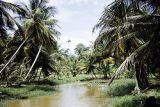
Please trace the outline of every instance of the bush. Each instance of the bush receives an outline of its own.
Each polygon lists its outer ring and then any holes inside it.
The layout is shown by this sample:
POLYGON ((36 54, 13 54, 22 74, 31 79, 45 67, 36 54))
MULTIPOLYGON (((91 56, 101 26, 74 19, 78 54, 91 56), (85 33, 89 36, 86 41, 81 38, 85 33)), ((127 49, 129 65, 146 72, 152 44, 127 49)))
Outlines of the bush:
POLYGON ((106 102, 106 103, 105 107, 143 107, 144 103, 146 99, 147 98, 151 96, 155 96, 157 99, 159 103, 160 101, 160 90, 158 88, 154 89, 146 90, 142 93, 137 95, 133 95, 132 92, 133 91, 135 87, 135 83, 133 79, 124 79, 122 80, 115 80, 107 89, 107 95, 109 96, 106 102))
POLYGON ((135 84, 134 80, 130 79, 125 79, 121 80, 116 80, 108 87, 107 91, 107 95, 112 96, 122 96, 131 94, 131 93, 134 89, 135 88, 135 84))
POLYGON ((144 102, 146 98, 147 97, 142 96, 138 95, 140 96, 136 96, 126 95, 128 96, 115 97, 108 99, 105 106, 108 107, 142 107, 144 102))

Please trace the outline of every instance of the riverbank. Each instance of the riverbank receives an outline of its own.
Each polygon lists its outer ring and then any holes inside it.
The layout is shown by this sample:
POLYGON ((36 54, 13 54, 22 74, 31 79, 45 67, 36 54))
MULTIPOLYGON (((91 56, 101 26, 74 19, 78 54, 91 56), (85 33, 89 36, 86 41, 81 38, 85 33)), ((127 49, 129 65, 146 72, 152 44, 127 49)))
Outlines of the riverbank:
POLYGON ((76 77, 64 78, 57 79, 53 78, 52 77, 37 81, 33 81, 24 83, 20 86, 12 87, 0 87, 0 100, 2 101, 16 99, 28 99, 33 97, 44 96, 53 95, 57 90, 56 91, 56 86, 62 84, 71 83, 81 81, 88 81, 93 80, 96 78, 91 75, 77 75, 76 77))
POLYGON ((122 79, 116 80, 109 86, 107 86, 107 82, 109 81, 102 79, 98 79, 92 76, 83 75, 79 75, 76 77, 67 78, 55 79, 51 78, 47 78, 43 80, 38 81, 34 81, 27 83, 23 84, 19 87, 0 87, 0 100, 3 101, 11 100, 16 99, 28 99, 34 97, 43 96, 47 96, 52 95, 58 91, 56 86, 62 84, 77 82, 87 82, 88 85, 101 85, 105 84, 106 85, 105 90, 106 96, 107 98, 105 107, 142 107, 142 106, 147 98, 150 96, 155 96, 158 100, 159 102, 160 96, 160 89, 158 88, 149 89, 145 91, 144 90, 141 94, 137 94, 134 90, 135 86, 135 81, 132 79, 122 79))
POLYGON ((135 81, 131 79, 119 79, 121 80, 116 80, 106 89, 106 93, 108 97, 107 101, 106 102, 106 107, 143 107, 144 104, 146 99, 151 96, 153 96, 158 100, 156 101, 160 102, 160 90, 157 86, 157 88, 152 88, 144 91, 139 94, 138 95, 136 91, 135 93, 134 87, 135 89, 135 81))
POLYGON ((24 85, 20 87, 1 87, 0 90, 1 94, 0 92, 0 97, 1 101, 7 100, 18 99, 27 99, 33 97, 41 96, 52 95, 56 90, 57 89, 52 86, 46 85, 41 86, 43 85, 24 85))
POLYGON ((104 107, 105 102, 107 98, 108 97, 104 96, 105 94, 104 87, 105 89, 106 85, 97 85, 97 83, 93 84, 88 84, 88 82, 78 82, 74 83, 64 84, 57 86, 57 92, 51 95, 44 96, 40 97, 36 97, 28 99, 22 100, 16 100, 8 101, 0 103, 0 107, 104 107))

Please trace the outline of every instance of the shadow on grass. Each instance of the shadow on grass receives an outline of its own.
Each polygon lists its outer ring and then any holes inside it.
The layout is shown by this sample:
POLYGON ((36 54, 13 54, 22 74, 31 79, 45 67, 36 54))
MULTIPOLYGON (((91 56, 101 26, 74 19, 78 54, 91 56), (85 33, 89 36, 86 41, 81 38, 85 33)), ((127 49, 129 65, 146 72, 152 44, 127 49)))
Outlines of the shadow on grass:
POLYGON ((28 82, 21 83, 23 84, 30 85, 48 85, 52 86, 60 84, 56 82, 56 81, 48 79, 44 79, 44 80, 35 81, 37 80, 28 82))
POLYGON ((43 91, 47 91, 45 92, 51 91, 52 92, 57 90, 50 86, 35 86, 33 87, 32 87, 28 90, 31 91, 36 91, 38 90, 43 91))

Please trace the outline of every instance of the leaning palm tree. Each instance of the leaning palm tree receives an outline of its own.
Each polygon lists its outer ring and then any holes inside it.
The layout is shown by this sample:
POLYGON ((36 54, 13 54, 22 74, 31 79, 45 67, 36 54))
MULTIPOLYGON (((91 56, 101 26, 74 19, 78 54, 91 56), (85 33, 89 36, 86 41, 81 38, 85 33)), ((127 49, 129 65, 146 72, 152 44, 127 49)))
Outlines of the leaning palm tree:
POLYGON ((54 19, 55 9, 54 7, 49 7, 46 0, 30 0, 30 2, 29 6, 23 5, 25 6, 23 6, 26 11, 27 15, 26 17, 22 18, 23 24, 21 28, 17 30, 16 35, 21 35, 22 37, 20 46, 18 48, 14 54, 11 58, 3 68, 0 72, 2 72, 5 68, 16 56, 19 51, 22 50, 22 46, 23 47, 25 51, 25 48, 30 48, 30 49, 29 53, 26 54, 25 59, 27 59, 29 63, 29 65, 31 65, 29 70, 24 78, 25 81, 29 75, 34 67, 38 59, 41 54, 41 50, 44 48, 48 49, 49 51, 52 47, 52 49, 56 49, 56 41, 55 37, 60 34, 59 33, 59 32, 55 30, 55 28, 57 20, 54 19), (35 55, 35 50, 37 50, 37 55, 35 55), (34 52, 34 56, 33 54, 34 52), (32 65, 31 63, 32 61, 32 65))
POLYGON ((44 47, 48 49, 50 49, 50 47, 55 47, 56 49, 56 41, 55 36, 56 38, 58 34, 59 36, 59 32, 55 30, 55 28, 57 20, 54 19, 54 16, 55 12, 56 12, 54 7, 47 6, 47 3, 49 3, 45 0, 30 0, 30 4, 27 8, 27 6, 25 6, 28 10, 29 11, 27 12, 31 14, 25 19, 24 20, 24 32, 25 36, 29 38, 34 45, 39 47, 39 49, 35 58, 31 66, 31 67, 25 77, 24 80, 27 79, 27 78, 32 70, 39 56, 42 49, 42 47, 44 47))
POLYGON ((0 0, 0 6, 1 4, 0 9, 0 33, 1 37, 0 35, 1 38, 5 38, 7 35, 7 28, 5 27, 10 27, 8 28, 12 29, 14 28, 14 24, 18 25, 19 26, 18 24, 10 14, 8 11, 8 10, 23 16, 25 16, 25 10, 19 5, 14 4, 7 2, 6 2, 2 0, 0 0))
MULTIPOLYGON (((20 26, 14 19, 11 15, 10 12, 11 11, 14 13, 16 13, 22 16, 25 16, 26 11, 25 13, 25 11, 21 6, 7 2, 0 0, 0 6, 1 4, 0 9, 0 38, 1 44, 0 44, 1 46, 0 47, 4 47, 3 48, 3 49, 1 48, 0 53, 3 53, 5 47, 4 46, 5 44, 6 46, 8 39, 9 41, 7 32, 8 30, 12 30, 16 27, 13 26, 15 25, 19 28, 20 26)), ((0 72, 0 73, 4 70, 3 68, 7 67, 5 66, 4 66, 0 72)), ((1 62, 5 63, 4 62, 4 61, 1 60, 1 62)), ((2 59, 4 60, 3 57, 2 59)), ((1 55, 2 57, 2 54, 1 55)))
POLYGON ((139 3, 134 0, 132 0, 135 4, 139 5, 131 6, 134 4, 132 2, 128 2, 131 3, 126 5, 126 1, 122 0, 115 0, 113 3, 106 8, 99 22, 96 27, 100 28, 100 34, 95 43, 95 47, 96 46, 101 44, 104 47, 102 56, 104 57, 102 58, 110 57, 110 56, 115 58, 116 60, 117 58, 123 61, 124 61, 117 70, 115 74, 111 80, 111 82, 120 74, 125 71, 131 70, 131 69, 136 71, 136 75, 137 85, 140 89, 144 89, 148 87, 149 86, 147 77, 147 73, 154 69, 158 67, 157 64, 160 62, 158 61, 159 55, 159 49, 160 49, 158 44, 160 39, 159 38, 159 19, 160 19, 159 15, 155 15, 144 12, 140 9, 139 3), (134 12, 131 14, 129 10, 136 10, 138 9, 139 11, 134 12), (153 47, 157 49, 158 50, 154 52, 153 47), (123 12, 120 12, 120 9, 123 9, 123 12), (115 13, 119 10, 120 13, 115 13))

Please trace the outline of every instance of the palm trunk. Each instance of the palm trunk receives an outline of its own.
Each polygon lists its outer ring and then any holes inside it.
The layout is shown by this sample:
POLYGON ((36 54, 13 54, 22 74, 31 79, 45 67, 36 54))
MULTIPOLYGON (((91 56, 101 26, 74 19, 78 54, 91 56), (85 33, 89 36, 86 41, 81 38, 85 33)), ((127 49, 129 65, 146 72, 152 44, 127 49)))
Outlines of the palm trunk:
POLYGON ((136 66, 136 70, 135 68, 136 72, 136 84, 138 89, 143 90, 149 87, 149 85, 148 81, 147 76, 144 69, 143 70, 143 66, 140 64, 142 63, 138 63, 136 66))
POLYGON ((24 42, 20 45, 16 51, 9 60, 1 70, 0 73, 0 75, 3 71, 8 65, 12 60, 14 60, 15 57, 18 52, 22 47, 26 41, 27 40, 23 41, 24 42))
POLYGON ((36 79, 38 72, 38 70, 37 70, 34 75, 31 79, 34 80, 36 79))
POLYGON ((29 71, 24 79, 24 82, 26 80, 33 68, 38 58, 42 48, 42 45, 41 45, 35 59, 29 71))

